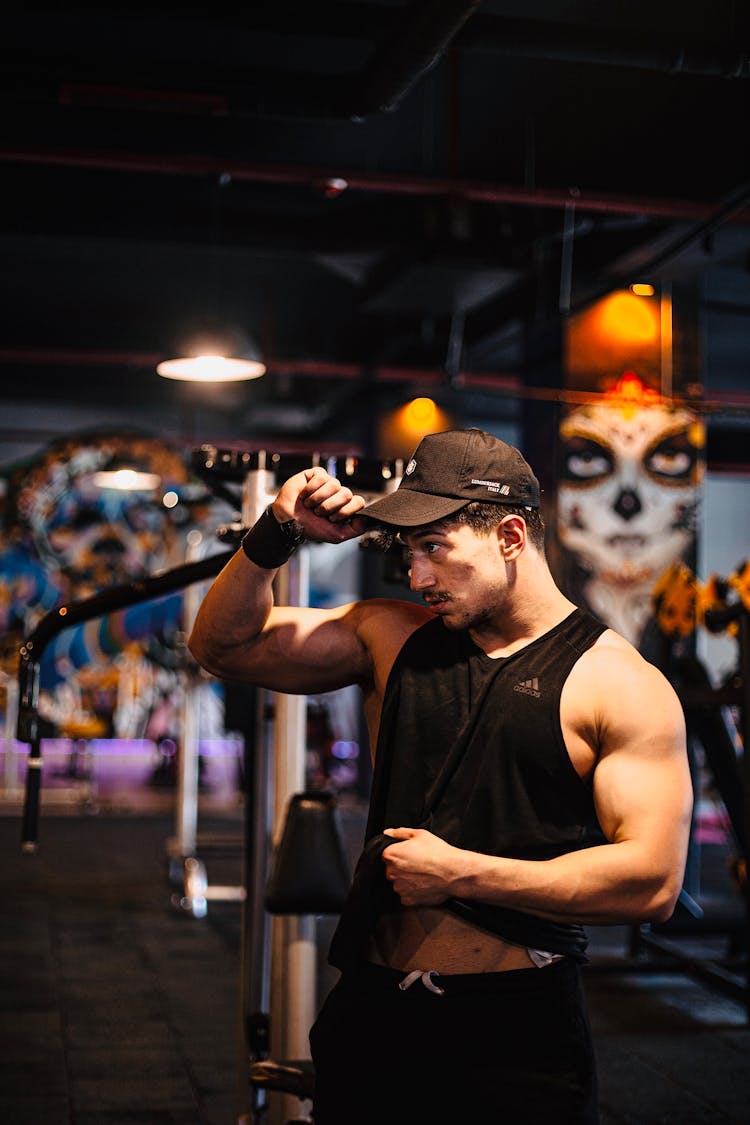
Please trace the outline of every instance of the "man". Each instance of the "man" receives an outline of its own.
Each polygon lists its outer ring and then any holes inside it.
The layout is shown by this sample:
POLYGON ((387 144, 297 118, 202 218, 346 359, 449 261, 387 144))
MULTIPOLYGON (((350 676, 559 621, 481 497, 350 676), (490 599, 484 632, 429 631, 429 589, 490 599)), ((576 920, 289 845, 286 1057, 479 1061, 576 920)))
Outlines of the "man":
POLYGON ((669 918, 680 891, 692 801, 681 709, 667 681, 624 640, 573 606, 556 586, 545 561, 538 481, 518 450, 476 429, 430 435, 421 442, 396 491, 368 506, 318 467, 291 477, 207 594, 190 643, 196 658, 213 673, 287 692, 310 694, 359 683, 376 755, 367 842, 330 954, 342 973, 310 1035, 316 1071, 315 1125, 418 1125, 429 1122, 586 1123, 597 1121, 593 1054, 579 976, 585 945, 582 923, 609 924, 669 918), (409 551, 412 589, 421 593, 424 605, 385 600, 365 601, 326 611, 272 606, 272 577, 302 538, 340 543, 375 525, 397 532, 409 551))

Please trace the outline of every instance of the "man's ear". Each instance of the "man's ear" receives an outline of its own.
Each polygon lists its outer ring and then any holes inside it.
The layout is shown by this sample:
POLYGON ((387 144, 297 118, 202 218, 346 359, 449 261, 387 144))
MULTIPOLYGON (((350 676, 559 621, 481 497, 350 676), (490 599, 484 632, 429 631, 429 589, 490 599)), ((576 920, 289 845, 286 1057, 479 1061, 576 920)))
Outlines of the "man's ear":
POLYGON ((524 519, 518 515, 506 515, 497 526, 497 532, 501 551, 506 562, 515 561, 526 545, 527 537, 527 531, 524 519))

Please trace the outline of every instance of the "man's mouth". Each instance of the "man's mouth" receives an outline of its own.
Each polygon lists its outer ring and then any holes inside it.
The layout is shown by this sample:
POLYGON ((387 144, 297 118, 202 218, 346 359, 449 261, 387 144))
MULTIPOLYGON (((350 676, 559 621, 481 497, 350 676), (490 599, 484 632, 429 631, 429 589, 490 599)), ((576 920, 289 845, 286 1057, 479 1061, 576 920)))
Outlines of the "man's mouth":
POLYGON ((423 594, 423 599, 427 606, 434 609, 439 607, 447 603, 451 600, 450 595, 444 594, 433 595, 423 594))

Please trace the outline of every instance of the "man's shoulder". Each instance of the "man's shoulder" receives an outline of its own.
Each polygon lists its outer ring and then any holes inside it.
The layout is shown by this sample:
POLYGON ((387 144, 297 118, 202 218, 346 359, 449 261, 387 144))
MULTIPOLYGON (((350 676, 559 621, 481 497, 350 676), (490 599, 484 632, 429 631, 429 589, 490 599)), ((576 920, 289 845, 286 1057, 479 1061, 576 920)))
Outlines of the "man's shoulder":
POLYGON ((376 630, 387 629, 402 631, 407 635, 436 616, 426 606, 398 599, 372 598, 356 603, 355 614, 359 628, 376 630))
POLYGON ((587 692, 594 692, 600 687, 611 707, 619 703, 631 707, 633 698, 639 697, 663 700, 674 698, 674 690, 665 675, 651 663, 624 637, 612 629, 606 629, 591 647, 582 655, 574 671, 577 675, 577 681, 586 686, 587 692))
POLYGON ((647 661, 630 642, 612 630, 607 630, 578 660, 565 686, 561 713, 565 729, 578 734, 595 752, 599 762, 618 751, 641 755, 684 754, 684 717, 677 694, 665 675, 655 666, 647 661))
POLYGON ((368 599, 356 604, 357 633, 370 654, 374 665, 380 675, 386 677, 397 655, 410 636, 423 625, 434 619, 434 615, 424 606, 395 599, 368 599))

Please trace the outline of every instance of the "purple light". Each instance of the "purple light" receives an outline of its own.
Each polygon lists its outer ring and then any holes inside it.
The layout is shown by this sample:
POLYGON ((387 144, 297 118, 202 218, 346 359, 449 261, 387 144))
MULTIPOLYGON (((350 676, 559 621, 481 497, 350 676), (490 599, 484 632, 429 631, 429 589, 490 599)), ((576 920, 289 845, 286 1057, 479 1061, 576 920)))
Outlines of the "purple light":
MULTIPOLYGON (((40 746, 42 757, 59 754, 68 755, 79 742, 85 742, 88 753, 97 756, 124 756, 148 754, 153 755, 157 750, 157 743, 151 739, 98 738, 89 740, 65 738, 47 738, 41 740, 40 746)), ((236 738, 200 740, 198 745, 199 753, 206 757, 236 757, 241 753, 243 740, 236 738)), ((0 753, 9 749, 20 756, 28 756, 31 744, 0 738, 0 753)), ((161 740, 160 747, 167 743, 175 747, 174 740, 161 740)))
POLYGON ((355 741, 351 741, 337 740, 332 744, 331 749, 332 756, 340 760, 350 760, 357 759, 359 755, 359 744, 355 741))

